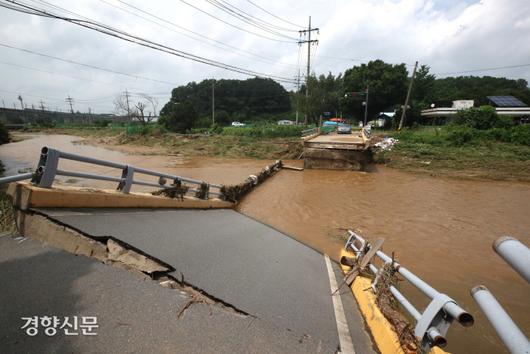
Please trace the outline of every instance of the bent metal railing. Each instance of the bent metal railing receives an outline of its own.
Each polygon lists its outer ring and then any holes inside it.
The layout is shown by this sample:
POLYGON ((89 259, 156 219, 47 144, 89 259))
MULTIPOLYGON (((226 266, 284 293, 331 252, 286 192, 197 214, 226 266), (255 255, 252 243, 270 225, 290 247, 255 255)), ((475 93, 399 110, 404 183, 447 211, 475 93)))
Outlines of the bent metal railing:
POLYGON ((310 136, 315 134, 318 133, 318 128, 314 127, 312 128, 306 129, 301 131, 301 136, 304 137, 310 136))
MULTIPOLYGON (((474 322, 473 316, 459 306, 455 300, 444 294, 439 292, 424 281, 381 251, 379 249, 375 254, 383 263, 391 267, 395 272, 399 274, 428 297, 431 301, 424 311, 420 312, 395 286, 390 285, 390 291, 395 299, 412 317, 416 322, 414 333, 418 339, 422 348, 422 351, 427 352, 434 346, 444 347, 447 343, 445 336, 450 325, 454 320, 458 321, 462 326, 467 327, 472 326, 474 322)), ((355 253, 356 259, 360 259, 371 249, 371 244, 362 237, 353 231, 348 230, 349 237, 345 245, 346 250, 355 253)), ((374 276, 371 286, 371 290, 377 294, 377 289, 376 285, 379 278, 382 267, 378 268, 374 265, 373 258, 368 265, 368 267, 374 276)))
POLYGON ((0 178, 0 184, 31 179, 32 183, 43 188, 51 188, 54 180, 57 176, 64 176, 97 180, 116 182, 118 183, 117 189, 123 193, 129 193, 133 185, 149 186, 164 189, 172 189, 185 183, 197 186, 196 189, 189 188, 185 192, 190 192, 203 199, 207 199, 211 196, 222 197, 220 191, 221 185, 211 184, 198 180, 150 170, 133 166, 79 155, 65 152, 43 146, 37 168, 34 173, 26 173, 0 178), (62 170, 58 168, 60 159, 71 160, 101 166, 113 168, 121 170, 121 177, 94 174, 82 172, 62 170), (157 183, 133 179, 138 174, 158 177, 157 183), (167 180, 169 180, 173 183, 167 186, 167 180), (211 187, 219 191, 210 191, 211 187))
MULTIPOLYGON (((530 342, 526 335, 522 332, 509 315, 502 307, 490 291, 483 285, 479 285, 470 290, 472 296, 486 316, 500 338, 505 345, 512 354, 530 353, 530 342)), ((496 240, 493 244, 493 249, 515 270, 530 284, 530 249, 525 245, 513 237, 505 236, 496 240)))

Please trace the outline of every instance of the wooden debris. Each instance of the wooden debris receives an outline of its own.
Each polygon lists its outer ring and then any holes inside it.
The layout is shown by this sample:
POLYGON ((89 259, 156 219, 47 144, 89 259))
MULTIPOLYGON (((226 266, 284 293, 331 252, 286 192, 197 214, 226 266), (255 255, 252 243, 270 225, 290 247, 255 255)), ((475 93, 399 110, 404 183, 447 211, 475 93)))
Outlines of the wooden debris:
POLYGON ((285 169, 297 171, 302 171, 305 169, 303 168, 292 166, 285 165, 281 168, 285 169))
POLYGON ((275 173, 282 168, 283 164, 281 160, 279 160, 274 163, 268 166, 267 166, 256 175, 252 175, 248 177, 245 181, 239 184, 235 185, 223 185, 220 190, 221 194, 223 195, 223 199, 234 203, 238 201, 245 195, 258 185, 260 184, 275 173))
POLYGON ((173 199, 173 198, 177 197, 182 201, 184 200, 184 196, 189 190, 189 186, 185 185, 177 184, 179 185, 174 185, 169 188, 163 188, 159 190, 152 192, 152 195, 158 196, 159 195, 163 195, 165 196, 173 199))

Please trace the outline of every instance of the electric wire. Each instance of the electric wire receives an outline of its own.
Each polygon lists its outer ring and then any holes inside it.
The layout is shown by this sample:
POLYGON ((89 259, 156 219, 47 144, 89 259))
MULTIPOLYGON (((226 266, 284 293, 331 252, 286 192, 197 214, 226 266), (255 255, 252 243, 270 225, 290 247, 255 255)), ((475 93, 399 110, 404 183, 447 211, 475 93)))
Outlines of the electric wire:
POLYGON ((258 5, 250 0, 247 0, 250 4, 264 12, 273 17, 291 25, 301 28, 306 28, 303 26, 301 26, 284 19, 283 19, 276 15, 268 11, 262 7, 258 5))
MULTIPOLYGON (((289 39, 296 41, 297 39, 281 33, 275 29, 268 26, 270 25, 263 24, 246 15, 243 14, 231 8, 232 4, 228 6, 216 0, 204 0, 224 12, 233 17, 250 25, 272 34, 281 37, 289 39)), ((295 30, 294 32, 299 32, 295 30)))
POLYGON ((116 1, 145 15, 179 29, 179 30, 165 26, 159 22, 153 20, 121 7, 115 5, 105 0, 99 0, 102 2, 114 8, 132 15, 159 26, 168 30, 204 44, 232 53, 236 51, 238 55, 258 61, 269 64, 279 65, 289 67, 293 67, 293 64, 276 61, 272 58, 268 58, 253 52, 239 48, 215 39, 203 35, 197 32, 193 31, 138 7, 121 0, 116 1), (182 31, 188 32, 184 34, 182 31), (193 37, 195 36, 200 38, 193 37))
MULTIPOLYGON (((250 76, 255 76, 268 78, 283 82, 292 83, 293 79, 282 77, 276 75, 266 74, 224 63, 189 53, 134 35, 128 33, 103 24, 99 24, 92 21, 66 17, 38 9, 32 7, 14 0, 3 0, 5 3, 6 1, 10 4, 0 3, 0 6, 5 7, 5 5, 15 4, 23 10, 28 11, 32 11, 38 16, 61 20, 102 33, 119 39, 173 55, 179 57, 195 61, 201 63, 250 76)), ((20 9, 14 9, 16 12, 20 9)))
POLYGON ((185 4, 208 16, 239 30, 267 39, 273 41, 285 43, 293 43, 295 42, 291 40, 287 41, 288 40, 282 40, 270 37, 254 32, 250 31, 239 26, 233 24, 218 17, 184 0, 178 0, 185 4))

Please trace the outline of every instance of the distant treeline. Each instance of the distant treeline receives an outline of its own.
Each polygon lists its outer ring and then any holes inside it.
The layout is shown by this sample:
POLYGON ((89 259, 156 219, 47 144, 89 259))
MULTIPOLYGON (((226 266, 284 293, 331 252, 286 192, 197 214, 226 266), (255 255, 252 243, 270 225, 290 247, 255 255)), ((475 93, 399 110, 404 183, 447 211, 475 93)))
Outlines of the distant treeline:
POLYGON ((68 112, 61 112, 44 110, 30 109, 23 109, 0 108, 0 122, 7 124, 33 124, 41 126, 52 126, 59 123, 88 124, 102 122, 102 121, 115 123, 129 121, 128 117, 109 114, 93 114, 77 112, 72 113, 68 112))
MULTIPOLYGON (((310 95, 309 100, 309 116, 314 123, 323 112, 329 112, 334 115, 341 115, 357 121, 363 120, 365 108, 362 102, 366 100, 366 88, 369 92, 368 103, 368 120, 375 118, 378 113, 385 111, 399 111, 394 117, 400 117, 401 107, 404 103, 408 86, 410 82, 409 73, 405 64, 391 64, 376 60, 346 70, 343 74, 336 76, 330 74, 310 77, 308 82, 310 95)), ((482 77, 469 76, 438 78, 431 74, 428 66, 422 65, 417 71, 413 85, 407 124, 421 123, 420 111, 429 107, 434 103, 437 107, 444 106, 451 106, 452 100, 474 100, 477 107, 488 103, 487 96, 502 95, 511 95, 530 105, 530 91, 527 80, 521 79, 516 80, 486 76, 482 77)), ((305 91, 305 86, 301 86, 301 92, 305 91)), ((300 94, 302 103, 305 98, 300 94)), ((304 102, 301 107, 306 107, 304 102)))

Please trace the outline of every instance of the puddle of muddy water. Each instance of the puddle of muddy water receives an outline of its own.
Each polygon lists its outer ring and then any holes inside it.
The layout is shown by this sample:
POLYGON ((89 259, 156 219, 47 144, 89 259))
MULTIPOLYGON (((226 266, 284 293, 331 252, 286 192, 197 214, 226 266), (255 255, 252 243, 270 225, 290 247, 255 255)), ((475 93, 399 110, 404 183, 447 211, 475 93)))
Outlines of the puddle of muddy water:
MULTIPOLYGON (((521 183, 459 180, 416 175, 379 167, 374 173, 339 171, 307 170, 302 172, 284 170, 260 186, 237 206, 241 212, 275 227, 336 259, 344 242, 345 228, 356 228, 368 239, 385 238, 384 250, 388 253, 395 251, 400 262, 440 291, 447 293, 475 316, 475 326, 465 330, 456 323, 448 334, 449 351, 459 353, 492 353, 506 351, 468 293, 474 285, 483 284, 489 288, 525 333, 530 333, 530 285, 524 282, 491 248, 492 241, 503 235, 512 235, 528 245, 530 241, 530 185, 521 183)), ((80 138, 64 135, 37 135, 30 139, 0 146, 0 158, 8 168, 6 174, 14 174, 18 169, 35 165, 41 147, 45 145, 70 152, 163 171, 217 183, 235 184, 264 167, 271 161, 204 158, 188 160, 175 156, 130 155, 98 147, 74 144, 80 138)), ((405 285, 404 290, 415 304, 426 304, 425 297, 405 285)), ((75 185, 80 185, 115 188, 115 184, 73 180, 75 185)), ((119 171, 106 168, 87 168, 83 171, 119 175, 119 171)), ((66 169, 83 168, 78 164, 68 162, 60 168, 66 169)))

